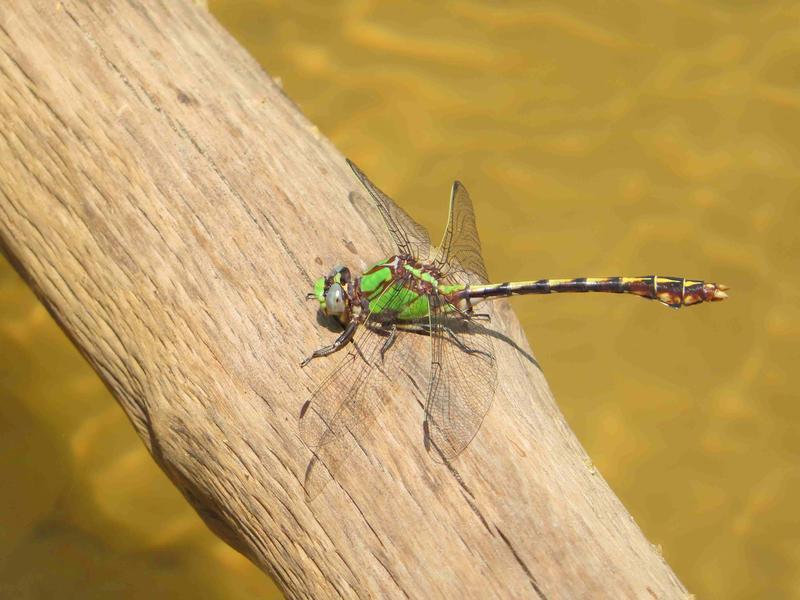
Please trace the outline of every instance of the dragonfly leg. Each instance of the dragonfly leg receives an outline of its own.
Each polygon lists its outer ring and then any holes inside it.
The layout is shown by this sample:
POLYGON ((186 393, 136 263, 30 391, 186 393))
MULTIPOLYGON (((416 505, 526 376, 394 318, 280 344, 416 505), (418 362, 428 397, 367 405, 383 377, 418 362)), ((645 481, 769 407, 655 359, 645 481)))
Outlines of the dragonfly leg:
MULTIPOLYGON (((451 328, 442 325, 441 330, 446 332, 450 340, 454 343, 463 351, 469 354, 483 354, 489 356, 486 352, 467 346, 455 333, 451 328)), ((431 327, 427 324, 419 324, 408 323, 397 325, 397 329, 408 332, 421 333, 428 335, 431 333, 431 327)))
POLYGON ((390 329, 386 340, 382 346, 380 352, 381 362, 384 363, 384 357, 385 353, 389 350, 394 343, 397 333, 397 327, 394 323, 390 329))
POLYGON ((491 315, 487 313, 474 313, 474 307, 468 295, 465 299, 466 310, 460 309, 455 305, 451 305, 463 318, 470 319, 491 321, 491 315))
POLYGON ((480 320, 491 321, 491 315, 487 313, 474 313, 471 303, 466 310, 461 309, 454 305, 451 305, 454 310, 458 313, 460 317, 470 320, 480 320))
POLYGON ((348 344, 352 339, 357 329, 359 324, 357 320, 352 320, 347 326, 344 331, 332 344, 318 349, 313 352, 311 356, 302 361, 299 366, 303 367, 306 365, 312 360, 316 358, 332 354, 340 350, 348 344))
POLYGON ((466 345, 449 327, 443 327, 442 329, 447 333, 451 341, 457 345, 461 350, 468 354, 482 354, 490 358, 491 358, 491 355, 481 350, 476 349, 466 345))
MULTIPOLYGON (((450 340, 454 343, 463 351, 469 354, 483 354, 491 358, 491 356, 485 352, 471 347, 465 344, 456 334, 451 328, 442 325, 441 330, 446 332, 450 340)), ((427 324, 404 323, 393 326, 393 328, 402 331, 417 333, 423 333, 427 335, 431 335, 431 327, 427 324)))
POLYGON ((358 345, 354 339, 353 344, 354 346, 359 355, 365 363, 369 363, 368 362, 365 356, 358 345))
POLYGON ((422 333, 430 336, 431 327, 427 324, 407 323, 400 323, 395 326, 398 330, 407 332, 416 333, 422 333))

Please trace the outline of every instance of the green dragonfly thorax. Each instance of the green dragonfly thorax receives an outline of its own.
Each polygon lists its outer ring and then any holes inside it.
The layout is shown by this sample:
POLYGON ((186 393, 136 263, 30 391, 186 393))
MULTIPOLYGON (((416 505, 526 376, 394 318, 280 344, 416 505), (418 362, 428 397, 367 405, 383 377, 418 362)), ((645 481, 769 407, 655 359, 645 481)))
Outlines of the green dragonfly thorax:
POLYGON ((444 296, 446 306, 460 302, 453 295, 464 289, 463 285, 440 282, 440 273, 431 265, 422 263, 409 256, 397 255, 372 265, 359 277, 351 280, 349 268, 336 266, 327 277, 316 280, 313 296, 319 302, 321 311, 327 316, 335 316, 345 326, 356 316, 363 318, 370 314, 399 321, 410 321, 427 317, 430 311, 429 296, 433 294, 444 296))

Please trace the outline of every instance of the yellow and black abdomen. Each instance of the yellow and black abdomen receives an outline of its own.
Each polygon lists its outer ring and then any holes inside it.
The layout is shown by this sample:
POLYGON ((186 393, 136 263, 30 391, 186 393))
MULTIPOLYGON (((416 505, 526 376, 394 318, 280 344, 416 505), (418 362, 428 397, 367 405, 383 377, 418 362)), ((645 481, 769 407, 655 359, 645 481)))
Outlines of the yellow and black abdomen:
POLYGON ((650 275, 641 277, 620 277, 557 279, 546 279, 524 282, 508 282, 497 284, 470 286, 463 294, 470 299, 476 299, 531 294, 602 292, 611 293, 628 293, 655 300, 674 308, 712 301, 725 300, 727 286, 679 277, 650 275))

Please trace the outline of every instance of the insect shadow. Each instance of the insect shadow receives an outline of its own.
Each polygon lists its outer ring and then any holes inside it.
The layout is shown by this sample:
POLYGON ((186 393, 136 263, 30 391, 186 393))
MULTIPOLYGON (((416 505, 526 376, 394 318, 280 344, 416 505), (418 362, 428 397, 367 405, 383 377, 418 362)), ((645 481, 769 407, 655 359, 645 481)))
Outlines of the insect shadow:
POLYGON ((317 324, 323 327, 333 333, 340 333, 345 329, 335 317, 326 316, 321 309, 318 309, 316 315, 317 324))

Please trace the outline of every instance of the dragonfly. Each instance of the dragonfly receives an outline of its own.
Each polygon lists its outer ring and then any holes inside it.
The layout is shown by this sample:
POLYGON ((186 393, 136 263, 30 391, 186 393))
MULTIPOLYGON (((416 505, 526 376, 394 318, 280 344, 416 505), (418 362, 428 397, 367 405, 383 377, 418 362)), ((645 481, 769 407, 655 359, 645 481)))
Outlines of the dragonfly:
POLYGON ((674 309, 726 299, 727 286, 695 279, 652 275, 636 277, 587 277, 490 283, 482 255, 472 202, 464 184, 455 180, 451 189, 448 220, 440 246, 433 250, 428 233, 382 191, 350 160, 346 161, 373 200, 396 247, 396 253, 356 276, 347 266, 338 265, 317 281, 307 299, 316 300, 323 315, 336 318, 344 330, 331 344, 315 350, 301 365, 346 349, 350 350, 301 407, 299 423, 302 440, 314 454, 306 472, 305 489, 312 499, 339 473, 354 443, 369 428, 382 395, 378 372, 391 374, 393 370, 383 368, 400 336, 420 334, 430 339, 430 365, 425 396, 424 445, 439 461, 452 461, 471 443, 492 403, 497 383, 497 367, 492 338, 490 300, 516 295, 597 292, 631 294, 659 302, 674 309))

